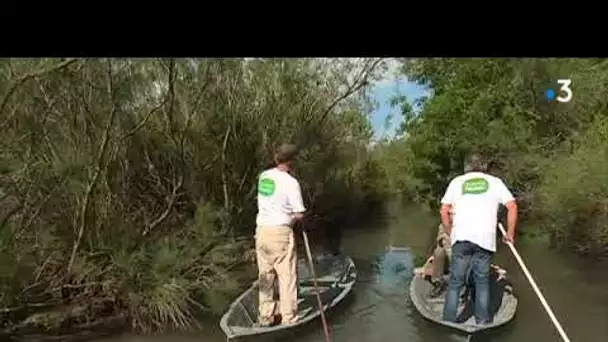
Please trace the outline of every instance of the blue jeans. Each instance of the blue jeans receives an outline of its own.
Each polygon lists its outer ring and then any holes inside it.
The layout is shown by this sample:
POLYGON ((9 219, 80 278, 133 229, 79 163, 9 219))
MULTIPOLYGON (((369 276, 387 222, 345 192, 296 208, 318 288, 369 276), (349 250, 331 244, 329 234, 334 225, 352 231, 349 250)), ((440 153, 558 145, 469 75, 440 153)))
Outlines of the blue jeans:
POLYGON ((491 323, 492 319, 490 309, 490 269, 493 252, 486 250, 471 242, 467 241, 458 241, 452 247, 452 257, 450 265, 450 273, 443 315, 444 320, 452 322, 456 322, 461 290, 465 284, 467 274, 470 268, 475 288, 475 318, 477 324, 486 324, 491 323))

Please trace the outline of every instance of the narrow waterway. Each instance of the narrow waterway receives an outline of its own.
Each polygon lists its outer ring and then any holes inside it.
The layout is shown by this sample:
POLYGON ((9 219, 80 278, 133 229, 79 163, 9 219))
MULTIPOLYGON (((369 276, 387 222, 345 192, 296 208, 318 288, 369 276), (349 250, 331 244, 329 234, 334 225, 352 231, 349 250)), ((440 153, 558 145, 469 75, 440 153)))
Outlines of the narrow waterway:
MULTIPOLYGON (((333 341, 356 342, 429 341, 466 341, 466 337, 427 321, 418 314, 409 300, 408 288, 414 262, 414 255, 424 255, 428 249, 431 235, 435 233, 438 217, 428 211, 413 207, 399 208, 395 206, 385 220, 365 229, 346 232, 342 242, 343 250, 353 258, 361 276, 351 298, 329 316, 333 341), (412 253, 386 254, 388 246, 408 247, 412 253)), ((608 342, 608 275, 606 263, 591 262, 568 255, 563 255, 534 244, 521 242, 517 247, 557 317, 573 342, 608 342)), ((560 341, 560 338, 524 275, 506 246, 501 245, 494 261, 508 270, 519 300, 519 305, 515 319, 506 326, 490 333, 476 337, 475 341, 517 342, 536 341, 560 341)), ((101 340, 98 342, 224 342, 225 338, 217 327, 217 322, 206 322, 205 330, 184 334, 174 334, 159 336, 134 336, 130 334, 101 340)), ((315 322, 290 341, 299 342, 324 342, 320 322, 315 322)))

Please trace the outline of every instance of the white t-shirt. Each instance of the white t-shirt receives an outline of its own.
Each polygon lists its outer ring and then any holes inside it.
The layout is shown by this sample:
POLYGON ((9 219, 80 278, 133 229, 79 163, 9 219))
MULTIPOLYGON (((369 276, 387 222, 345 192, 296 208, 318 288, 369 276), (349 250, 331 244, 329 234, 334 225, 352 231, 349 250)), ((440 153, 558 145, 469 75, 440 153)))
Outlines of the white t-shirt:
POLYGON ((441 201, 442 204, 451 204, 453 208, 453 223, 451 235, 452 245, 458 241, 470 241, 487 250, 496 252, 496 238, 498 205, 514 200, 513 196, 500 178, 480 172, 470 172, 454 178, 450 183, 441 201))
POLYGON ((274 168, 261 172, 258 178, 258 193, 257 197, 258 205, 258 212, 256 222, 258 226, 268 226, 291 225, 293 213, 299 213, 305 211, 301 194, 301 189, 298 181, 288 173, 274 168))

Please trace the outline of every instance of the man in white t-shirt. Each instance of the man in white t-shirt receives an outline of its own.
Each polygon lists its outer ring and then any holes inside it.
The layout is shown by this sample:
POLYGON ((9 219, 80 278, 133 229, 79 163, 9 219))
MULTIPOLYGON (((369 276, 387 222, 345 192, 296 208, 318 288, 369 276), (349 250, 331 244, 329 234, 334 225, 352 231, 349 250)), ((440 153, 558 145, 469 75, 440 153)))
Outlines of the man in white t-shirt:
POLYGON ((279 292, 279 306, 282 324, 289 324, 297 322, 297 258, 294 234, 292 228, 295 221, 302 219, 305 212, 299 182, 290 174, 297 151, 296 145, 284 144, 277 151, 274 157, 276 166, 261 173, 258 179, 258 212, 256 220, 256 252, 259 275, 259 307, 258 326, 268 326, 274 324, 274 313, 277 304, 274 299, 274 281, 278 278, 279 292))
POLYGON ((465 161, 465 174, 455 177, 450 183, 442 200, 441 215, 442 223, 450 237, 452 245, 452 255, 450 263, 450 272, 443 316, 444 320, 456 323, 460 292, 464 285, 467 274, 470 268, 475 288, 475 317, 477 324, 490 324, 493 318, 490 309, 490 294, 489 275, 492 258, 496 248, 497 214, 499 204, 505 205, 508 211, 507 223, 508 227, 506 240, 514 241, 517 216, 517 206, 513 196, 501 179, 486 173, 487 164, 479 154, 473 154, 465 161))

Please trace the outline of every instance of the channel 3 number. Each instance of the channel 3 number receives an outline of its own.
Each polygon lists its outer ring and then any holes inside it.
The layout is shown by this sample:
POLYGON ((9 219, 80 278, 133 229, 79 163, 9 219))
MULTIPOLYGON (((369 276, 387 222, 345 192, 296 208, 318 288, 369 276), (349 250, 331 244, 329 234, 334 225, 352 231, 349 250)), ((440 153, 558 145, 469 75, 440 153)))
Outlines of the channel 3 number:
POLYGON ((566 103, 571 101, 573 94, 573 93, 570 87, 571 83, 572 83, 571 79, 560 79, 556 82, 561 85, 560 92, 559 91, 560 95, 556 97, 556 101, 557 100, 563 103, 566 103), (564 93, 565 97, 560 96, 564 93))

